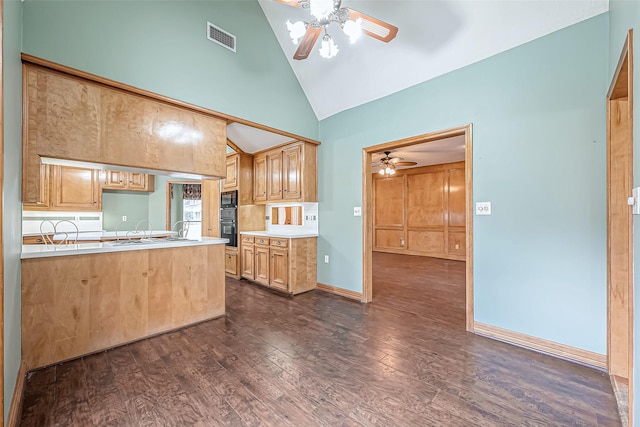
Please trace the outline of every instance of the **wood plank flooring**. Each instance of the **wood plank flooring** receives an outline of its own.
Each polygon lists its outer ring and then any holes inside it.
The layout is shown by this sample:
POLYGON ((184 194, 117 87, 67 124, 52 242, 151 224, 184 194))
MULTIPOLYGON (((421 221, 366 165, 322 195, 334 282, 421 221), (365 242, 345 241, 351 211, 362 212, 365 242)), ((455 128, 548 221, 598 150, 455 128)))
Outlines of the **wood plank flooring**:
POLYGON ((227 313, 226 317, 31 373, 26 383, 21 426, 143 426, 613 426, 620 426, 609 377, 598 371, 464 332, 464 262, 399 255, 374 253, 374 303, 363 304, 315 290, 290 299, 245 281, 227 280, 227 313))

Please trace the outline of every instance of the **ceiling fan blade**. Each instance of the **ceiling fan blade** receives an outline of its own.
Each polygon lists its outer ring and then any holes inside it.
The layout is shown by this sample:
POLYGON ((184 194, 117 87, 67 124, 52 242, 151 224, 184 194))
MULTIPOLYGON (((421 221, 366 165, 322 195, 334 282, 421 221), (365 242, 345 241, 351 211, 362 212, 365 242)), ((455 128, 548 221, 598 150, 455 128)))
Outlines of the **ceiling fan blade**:
POLYGON ((273 0, 290 6, 299 8, 301 7, 298 0, 273 0))
POLYGON ((362 31, 369 36, 384 42, 388 42, 395 38, 398 30, 398 28, 390 24, 357 11, 350 8, 343 8, 348 10, 350 19, 353 20, 360 18, 362 19, 362 31))
POLYGON ((409 161, 398 161, 400 162, 395 162, 395 165, 398 166, 413 166, 417 165, 417 162, 409 161))
POLYGON ((296 60, 306 59, 316 42, 323 28, 315 28, 311 25, 309 25, 308 29, 300 43, 298 48, 295 53, 293 58, 296 60))

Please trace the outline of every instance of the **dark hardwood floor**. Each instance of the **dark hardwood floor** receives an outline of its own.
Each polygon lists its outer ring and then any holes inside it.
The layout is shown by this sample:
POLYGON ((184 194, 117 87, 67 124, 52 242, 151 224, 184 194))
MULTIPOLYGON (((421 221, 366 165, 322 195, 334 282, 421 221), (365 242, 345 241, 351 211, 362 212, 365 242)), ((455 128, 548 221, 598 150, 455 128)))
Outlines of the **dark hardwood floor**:
POLYGON ((605 373, 471 334, 464 331, 464 263, 417 257, 374 253, 374 302, 366 305, 316 290, 290 299, 243 281, 228 280, 226 317, 31 373, 26 383, 21 426, 106 426, 194 426, 313 426, 620 426, 611 385, 605 373))

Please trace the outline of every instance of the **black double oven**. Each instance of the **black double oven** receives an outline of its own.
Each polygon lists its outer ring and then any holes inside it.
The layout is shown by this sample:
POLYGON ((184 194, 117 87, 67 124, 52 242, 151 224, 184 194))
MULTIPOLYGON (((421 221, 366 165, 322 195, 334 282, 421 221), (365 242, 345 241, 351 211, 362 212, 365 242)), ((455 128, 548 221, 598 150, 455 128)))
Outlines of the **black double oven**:
POLYGON ((226 246, 237 247, 237 235, 238 237, 237 228, 237 190, 233 191, 221 192, 220 211, 220 237, 223 238, 230 239, 226 246))

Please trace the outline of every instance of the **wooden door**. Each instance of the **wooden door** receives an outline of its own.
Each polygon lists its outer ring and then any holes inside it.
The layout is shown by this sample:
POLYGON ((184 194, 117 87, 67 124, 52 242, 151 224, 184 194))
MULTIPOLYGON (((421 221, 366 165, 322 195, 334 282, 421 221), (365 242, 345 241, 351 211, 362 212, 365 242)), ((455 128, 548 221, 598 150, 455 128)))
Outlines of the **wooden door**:
POLYGON ((269 247, 265 246, 255 245, 255 262, 254 267, 255 281, 265 285, 269 285, 269 247))
POLYGON ((101 191, 98 170, 55 165, 53 169, 52 185, 54 189, 54 195, 53 206, 70 210, 95 211, 101 211, 101 191))
POLYGON ((239 170, 238 161, 238 155, 227 156, 226 163, 226 176, 224 180, 222 185, 224 190, 232 190, 237 188, 238 184, 238 168, 239 170))
POLYGON ((148 191, 148 176, 147 174, 131 172, 127 172, 126 176, 127 182, 127 189, 131 190, 140 191, 148 191))
POLYGON ((373 199, 374 223, 374 243, 375 249, 390 248, 400 250, 404 248, 405 243, 404 220, 404 187, 405 175, 395 177, 375 178, 373 182, 374 184, 373 199))
POLYGON ((264 155, 254 156, 254 188, 253 197, 254 201, 267 201, 267 157, 264 155))
POLYGON ((282 155, 282 173, 283 199, 288 200, 297 200, 302 198, 301 160, 302 156, 302 146, 299 145, 283 150, 282 155))
POLYGON ((282 153, 280 152, 267 155, 267 200, 282 200, 282 153))
POLYGON ((270 278, 269 282, 270 286, 286 291, 288 290, 288 251, 285 249, 271 247, 270 252, 271 256, 270 261, 270 268, 269 270, 270 278))
MULTIPOLYGON (((220 198, 219 181, 215 180, 203 180, 201 184, 202 210, 202 237, 220 237, 220 230, 219 219, 220 211, 219 207, 220 203, 220 198)), ((170 200, 167 196, 167 212, 170 213, 170 200)), ((173 224, 167 224, 168 230, 173 224)), ((168 188, 167 193, 171 192, 168 188)), ((168 183, 169 187, 172 183, 168 183)))
POLYGON ((255 259, 254 258, 254 244, 241 243, 241 276, 246 279, 253 280, 255 279, 254 270, 255 259))

